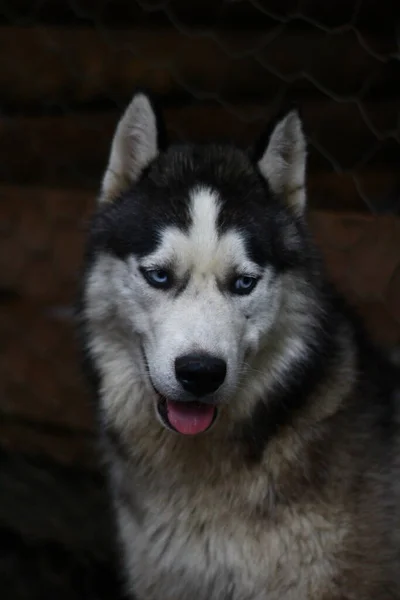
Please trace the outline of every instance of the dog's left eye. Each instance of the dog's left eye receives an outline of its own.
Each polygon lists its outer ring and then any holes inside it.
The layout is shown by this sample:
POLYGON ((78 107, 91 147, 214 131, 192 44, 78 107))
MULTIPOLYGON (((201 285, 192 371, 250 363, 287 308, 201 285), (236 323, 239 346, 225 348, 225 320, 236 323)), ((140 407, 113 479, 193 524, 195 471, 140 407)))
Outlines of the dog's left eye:
POLYGON ((154 287, 161 289, 167 289, 171 287, 172 283, 172 278, 170 274, 164 269, 141 269, 142 274, 148 283, 154 287))
POLYGON ((240 276, 235 279, 232 283, 231 292, 235 294, 244 295, 249 294, 254 288, 258 282, 258 278, 249 276, 240 276))

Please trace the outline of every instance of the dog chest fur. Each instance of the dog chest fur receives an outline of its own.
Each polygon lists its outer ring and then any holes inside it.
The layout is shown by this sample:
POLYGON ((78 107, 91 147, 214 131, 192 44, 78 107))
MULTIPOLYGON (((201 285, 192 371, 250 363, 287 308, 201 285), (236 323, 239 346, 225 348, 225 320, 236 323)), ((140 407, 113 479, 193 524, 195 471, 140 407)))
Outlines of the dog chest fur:
POLYGON ((177 450, 177 463, 171 454, 165 464, 161 462, 158 470, 149 470, 143 463, 132 470, 126 465, 122 466, 124 494, 118 493, 118 483, 115 479, 115 504, 117 511, 120 535, 129 561, 127 571, 128 577, 139 599, 158 599, 159 589, 163 590, 165 600, 181 599, 218 600, 228 598, 232 600, 319 599, 324 590, 331 589, 337 566, 332 558, 342 548, 347 529, 344 514, 337 510, 336 514, 321 503, 319 507, 311 497, 290 505, 280 504, 274 496, 274 484, 262 469, 256 478, 248 468, 232 464, 232 470, 222 480, 218 467, 213 475, 208 468, 206 482, 201 479, 201 468, 184 473, 185 468, 190 469, 190 463, 180 463, 177 450))

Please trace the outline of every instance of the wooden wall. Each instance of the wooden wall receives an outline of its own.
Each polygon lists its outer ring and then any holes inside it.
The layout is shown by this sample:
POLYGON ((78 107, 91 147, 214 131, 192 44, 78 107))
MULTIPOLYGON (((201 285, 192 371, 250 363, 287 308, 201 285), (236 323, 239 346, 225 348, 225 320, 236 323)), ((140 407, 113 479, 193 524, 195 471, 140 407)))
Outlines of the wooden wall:
POLYGON ((379 0, 299 0, 154 0, 101 2, 93 0, 9 0, 0 6, 0 194, 1 226, 0 249, 0 331, 3 352, 0 358, 0 444, 36 454, 48 454, 62 462, 92 464, 92 415, 77 365, 70 315, 81 257, 83 228, 90 214, 116 122, 136 86, 147 86, 159 94, 164 101, 169 132, 173 138, 204 140, 216 136, 249 145, 262 129, 267 119, 279 106, 293 100, 300 103, 310 144, 310 172, 309 189, 313 230, 327 258, 333 276, 366 317, 376 339, 392 345, 400 341, 400 223, 394 215, 400 207, 400 147, 399 143, 400 69, 396 31, 400 13, 400 3, 379 0))

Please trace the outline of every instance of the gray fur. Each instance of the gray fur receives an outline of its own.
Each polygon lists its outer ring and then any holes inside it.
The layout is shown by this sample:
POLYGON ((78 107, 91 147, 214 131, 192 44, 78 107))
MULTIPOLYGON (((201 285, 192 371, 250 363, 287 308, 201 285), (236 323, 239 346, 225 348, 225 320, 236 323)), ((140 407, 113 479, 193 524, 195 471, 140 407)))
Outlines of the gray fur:
MULTIPOLYGON (((237 149, 170 148, 163 154, 153 147, 153 162, 143 161, 143 177, 136 170, 134 180, 122 172, 113 184, 113 204, 96 215, 89 242, 80 316, 88 363, 95 376, 102 435, 109 468, 110 485, 128 588, 140 600, 385 600, 400 598, 399 557, 399 417, 391 368, 367 342, 356 320, 328 284, 304 222, 306 147, 299 116, 292 112, 277 124, 256 162, 237 149), (174 377, 173 364, 178 355, 199 350, 223 357, 227 364, 227 379, 211 399, 218 407, 218 417, 210 430, 195 437, 178 436, 156 418, 159 394, 178 401, 187 400, 174 377), (140 269, 170 267, 176 281, 176 292, 150 288, 140 269), (233 271, 260 277, 252 294, 238 297, 230 295, 228 284, 233 271), (148 236, 135 246, 144 229, 148 236), (166 208, 158 210, 159 197, 166 208)), ((147 132, 136 111, 133 123, 122 120, 117 136, 126 128, 147 132)), ((130 154, 117 160, 129 170, 130 154)))

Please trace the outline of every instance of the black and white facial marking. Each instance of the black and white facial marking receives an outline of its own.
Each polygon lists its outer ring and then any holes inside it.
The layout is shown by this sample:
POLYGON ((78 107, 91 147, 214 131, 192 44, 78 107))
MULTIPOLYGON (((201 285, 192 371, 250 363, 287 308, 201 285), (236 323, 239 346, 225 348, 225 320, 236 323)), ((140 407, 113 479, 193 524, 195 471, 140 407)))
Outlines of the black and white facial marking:
POLYGON ((157 140, 157 119, 146 96, 137 94, 117 128, 100 198, 100 208, 94 219, 89 240, 90 266, 85 288, 86 317, 92 337, 91 342, 101 372, 124 362, 134 378, 156 391, 155 397, 170 402, 171 412, 186 403, 216 406, 233 400, 249 364, 265 345, 269 335, 273 335, 285 304, 283 278, 286 273, 301 267, 303 259, 300 215, 304 205, 304 176, 305 146, 297 113, 290 113, 276 126, 265 149, 254 162, 244 152, 229 146, 173 146, 161 153, 157 140), (135 360, 140 365, 134 373, 135 360))

